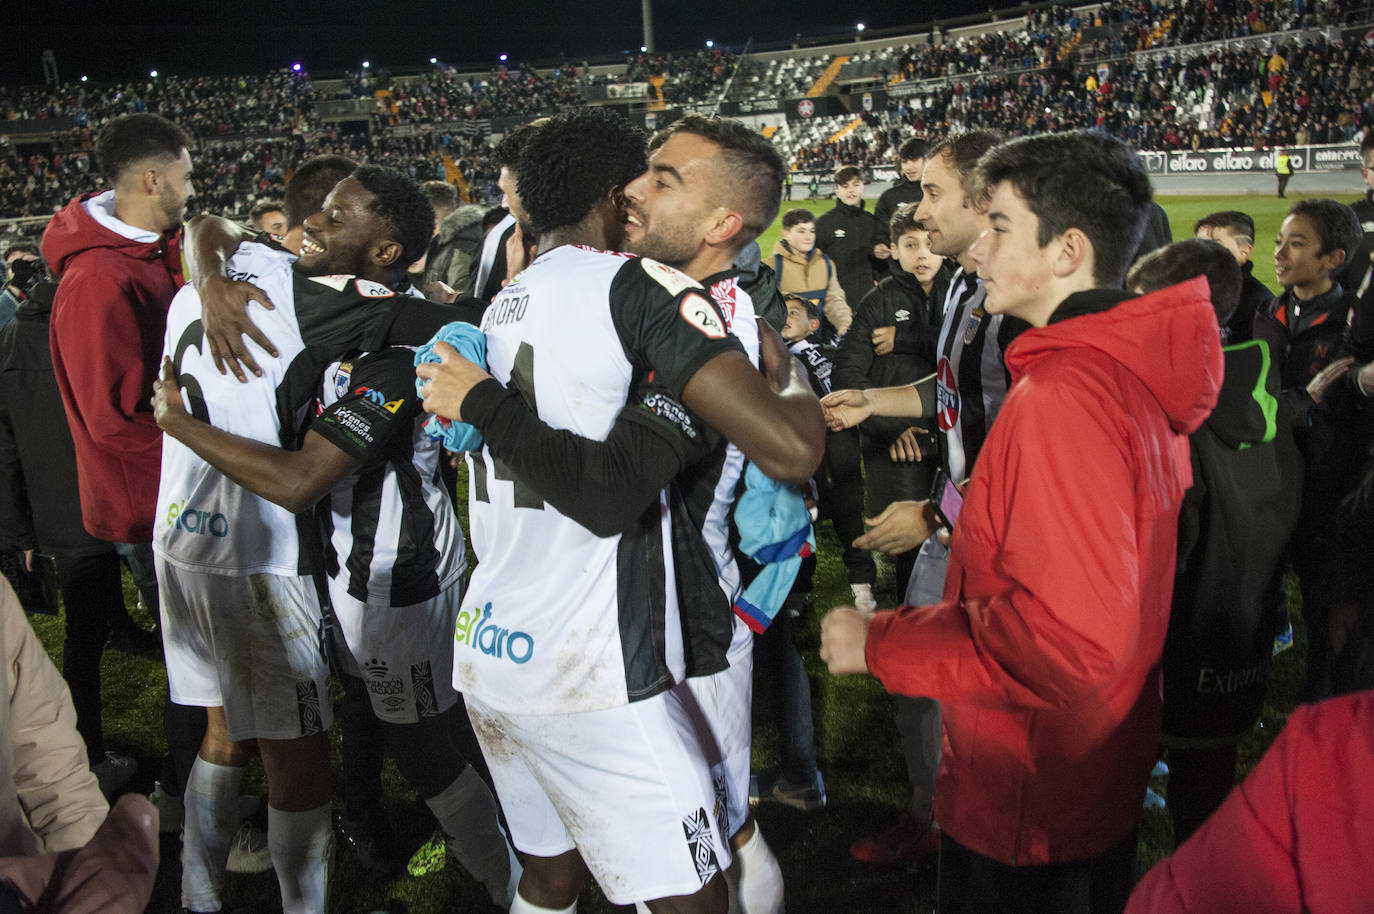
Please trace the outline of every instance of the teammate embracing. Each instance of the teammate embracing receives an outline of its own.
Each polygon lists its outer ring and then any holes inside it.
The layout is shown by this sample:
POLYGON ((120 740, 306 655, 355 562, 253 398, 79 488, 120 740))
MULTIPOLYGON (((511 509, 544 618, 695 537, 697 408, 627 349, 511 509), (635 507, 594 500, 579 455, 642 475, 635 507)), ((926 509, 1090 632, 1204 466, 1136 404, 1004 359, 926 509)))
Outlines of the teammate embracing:
MULTIPOLYGON (((733 635, 728 615, 703 626, 679 599, 673 522, 667 494, 656 495, 672 476, 709 450, 709 437, 696 415, 727 436, 774 478, 804 480, 819 458, 822 434, 814 401, 799 379, 780 398, 755 368, 702 286, 665 264, 609 253, 624 233, 618 189, 644 171, 642 138, 614 115, 589 112, 552 119, 533 136, 520 161, 520 195, 540 242, 537 258, 494 302, 484 321, 493 380, 449 353, 443 363, 419 369, 430 382, 426 409, 476 424, 486 440, 482 454, 473 456, 470 517, 479 562, 460 619, 454 674, 483 743, 518 847, 530 854, 513 911, 573 911, 588 868, 617 904, 647 900, 650 910, 725 911, 726 893, 717 872, 730 860, 719 818, 725 804, 709 774, 715 741, 684 678, 705 643, 723 658, 733 635), (566 439, 605 440, 605 451, 571 467, 515 468, 522 455, 538 463, 540 449, 521 447, 539 433, 530 422, 551 424, 566 439), (620 505, 634 505, 634 514, 575 522, 610 477, 620 479, 620 505), (529 574, 530 556, 559 564, 544 574, 529 574)), ((727 217, 722 241, 740 229, 738 209, 727 217)))

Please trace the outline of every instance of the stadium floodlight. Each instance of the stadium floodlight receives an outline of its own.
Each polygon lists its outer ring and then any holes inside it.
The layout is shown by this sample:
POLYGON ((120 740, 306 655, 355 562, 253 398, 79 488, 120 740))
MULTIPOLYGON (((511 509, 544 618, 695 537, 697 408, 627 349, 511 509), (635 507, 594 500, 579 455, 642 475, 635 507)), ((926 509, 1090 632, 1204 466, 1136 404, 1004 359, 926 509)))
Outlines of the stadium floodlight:
POLYGON ((428 59, 431 64, 437 64, 438 62, 437 57, 432 57, 428 59))
POLYGON ((499 60, 504 63, 508 60, 508 56, 505 52, 499 55, 499 60))
POLYGON ((87 82, 88 80, 88 76, 83 74, 80 78, 81 83, 82 82, 87 82))
POLYGON ((302 69, 302 65, 298 62, 293 64, 292 69, 295 72, 300 72, 302 69))
POLYGON ((154 69, 149 72, 150 77, 154 78, 158 77, 158 71, 154 69))
POLYGON ((370 68, 370 61, 364 60, 361 65, 364 70, 370 68))
POLYGON ((863 32, 865 29, 865 25, 862 21, 856 24, 856 30, 859 32, 863 32))
POLYGON ((709 49, 714 47, 714 43, 713 40, 708 39, 705 43, 705 47, 709 49))
POLYGON ((642 53, 647 52, 647 46, 641 44, 640 48, 640 52, 642 53))

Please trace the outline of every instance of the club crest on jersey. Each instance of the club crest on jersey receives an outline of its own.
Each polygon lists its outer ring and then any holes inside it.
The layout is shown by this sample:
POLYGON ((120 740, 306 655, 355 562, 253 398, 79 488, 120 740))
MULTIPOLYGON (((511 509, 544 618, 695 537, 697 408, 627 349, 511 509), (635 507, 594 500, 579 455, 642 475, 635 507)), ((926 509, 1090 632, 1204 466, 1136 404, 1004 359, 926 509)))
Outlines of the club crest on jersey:
POLYGON ((684 273, 672 267, 649 258, 641 258, 641 263, 646 273, 672 295, 677 295, 688 289, 700 288, 699 284, 684 273))
POLYGON ((340 363, 335 373, 335 391, 336 397, 341 398, 347 395, 349 388, 353 366, 353 362, 344 362, 340 363))
POLYGON ((508 660, 516 664, 526 664, 532 656, 534 649, 534 638, 522 631, 513 631, 499 626, 492 622, 492 605, 489 601, 479 610, 476 606, 460 611, 455 622, 455 644, 479 651, 485 655, 508 660))
POLYGON ((710 338, 721 339, 728 334, 722 319, 707 299, 700 295, 693 293, 685 296, 680 303, 680 312, 685 321, 710 338))

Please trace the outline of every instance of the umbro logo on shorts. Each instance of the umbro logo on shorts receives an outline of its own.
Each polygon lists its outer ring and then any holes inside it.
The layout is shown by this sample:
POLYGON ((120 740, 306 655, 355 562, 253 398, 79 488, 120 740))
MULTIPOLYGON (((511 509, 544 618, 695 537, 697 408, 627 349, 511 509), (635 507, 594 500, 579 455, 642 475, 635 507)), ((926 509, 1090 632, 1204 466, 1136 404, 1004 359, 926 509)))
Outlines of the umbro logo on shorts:
POLYGON ((316 683, 312 680, 305 680, 296 682, 297 701, 300 724, 300 734, 304 736, 322 732, 323 726, 319 693, 316 683))

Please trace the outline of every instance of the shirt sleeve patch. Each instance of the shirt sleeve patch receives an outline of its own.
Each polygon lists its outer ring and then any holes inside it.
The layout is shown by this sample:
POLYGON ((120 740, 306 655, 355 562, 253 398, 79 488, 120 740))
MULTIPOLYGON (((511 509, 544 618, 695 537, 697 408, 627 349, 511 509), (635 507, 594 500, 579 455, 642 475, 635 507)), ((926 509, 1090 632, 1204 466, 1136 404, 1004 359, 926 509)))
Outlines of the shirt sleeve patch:
POLYGON ((722 339, 727 336, 727 330, 719 314, 703 296, 689 292, 680 302, 680 312, 685 321, 709 338, 722 339))
POLYGON ((362 278, 358 278, 354 280, 354 285, 358 293, 364 297, 369 298, 387 298, 395 296, 395 292, 389 288, 381 284, 362 278))
POLYGON ((675 296, 688 289, 697 289, 701 288, 699 284, 684 273, 672 267, 648 258, 641 258, 640 262, 648 275, 668 291, 670 295, 675 296))

